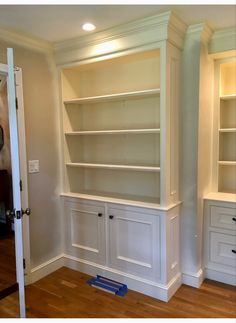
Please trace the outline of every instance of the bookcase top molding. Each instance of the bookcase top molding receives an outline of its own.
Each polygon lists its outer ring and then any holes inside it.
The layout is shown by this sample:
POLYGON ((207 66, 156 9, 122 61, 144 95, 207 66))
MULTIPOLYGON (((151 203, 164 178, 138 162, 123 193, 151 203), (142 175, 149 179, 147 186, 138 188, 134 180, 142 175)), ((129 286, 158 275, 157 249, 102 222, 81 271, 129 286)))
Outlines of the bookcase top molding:
POLYGON ((55 56, 57 65, 64 65, 78 62, 90 59, 95 59, 104 56, 111 55, 125 51, 131 51, 143 47, 150 49, 160 46, 160 43, 164 41, 168 41, 178 48, 182 49, 184 41, 186 26, 172 11, 169 11, 161 14, 140 19, 128 23, 113 27, 104 31, 99 32, 81 37, 68 40, 56 43, 54 45, 55 56))

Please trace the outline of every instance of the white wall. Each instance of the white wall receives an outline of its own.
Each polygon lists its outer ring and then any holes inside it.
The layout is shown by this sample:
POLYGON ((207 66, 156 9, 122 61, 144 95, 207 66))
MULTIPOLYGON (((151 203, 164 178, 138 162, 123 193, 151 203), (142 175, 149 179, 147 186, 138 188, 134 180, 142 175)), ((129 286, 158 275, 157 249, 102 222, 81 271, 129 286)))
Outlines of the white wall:
POLYGON ((40 173, 28 174, 29 206, 32 211, 30 218, 30 239, 31 261, 31 267, 37 266, 61 253, 62 248, 61 241, 61 223, 59 203, 59 166, 58 111, 57 96, 58 98, 57 82, 55 76, 55 67, 51 55, 40 52, 9 43, 0 40, 0 61, 6 64, 6 47, 13 47, 14 51, 15 65, 22 68, 25 117, 26 137, 27 159, 38 159, 40 163, 40 173))

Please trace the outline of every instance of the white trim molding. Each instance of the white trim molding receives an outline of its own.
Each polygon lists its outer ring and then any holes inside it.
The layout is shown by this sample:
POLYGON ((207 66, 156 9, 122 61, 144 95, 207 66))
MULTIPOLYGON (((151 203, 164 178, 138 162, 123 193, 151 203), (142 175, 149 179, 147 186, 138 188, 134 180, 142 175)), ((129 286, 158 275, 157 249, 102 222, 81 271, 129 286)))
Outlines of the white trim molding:
POLYGON ((214 33, 209 44, 208 51, 209 49, 209 54, 215 54, 217 53, 229 51, 236 50, 236 31, 234 27, 232 28, 228 28, 216 31, 214 33))
POLYGON ((61 254, 43 263, 42 264, 31 269, 30 274, 26 282, 26 284, 31 284, 59 269, 64 266, 64 254, 61 254))
POLYGON ((199 288, 203 282, 204 278, 204 272, 201 268, 197 273, 182 273, 182 283, 196 288, 199 288))
POLYGON ((156 44, 159 42, 167 40, 178 48, 182 49, 184 41, 186 26, 177 16, 170 11, 168 12, 134 21, 83 37, 75 38, 61 42, 54 43, 54 47, 56 63, 58 65, 72 64, 86 60, 97 59, 102 56, 106 56, 124 51, 132 50, 146 46, 151 46, 156 44))
POLYGON ((64 254, 61 254, 38 266, 33 268, 31 271, 30 277, 28 277, 27 284, 31 284, 59 269, 64 266, 68 268, 82 272, 92 276, 96 276, 97 274, 105 276, 111 279, 119 281, 127 284, 129 289, 145 294, 163 301, 168 302, 178 289, 181 285, 181 274, 179 273, 166 285, 158 283, 129 274, 101 265, 88 261, 83 260, 76 257, 64 254))
POLYGON ((83 260, 76 257, 64 254, 64 265, 69 268, 75 270, 85 273, 92 276, 101 275, 105 276, 110 279, 116 280, 123 283, 127 284, 129 290, 130 289, 136 291, 155 298, 159 299, 167 303, 181 285, 181 274, 179 273, 166 285, 147 280, 134 275, 128 274, 112 268, 101 265, 96 264, 92 262, 83 260))
POLYGON ((52 53, 53 51, 53 47, 51 43, 34 37, 31 37, 22 33, 19 33, 14 31, 10 31, 6 29, 2 28, 0 28, 0 40, 3 41, 8 42, 6 43, 17 45, 21 47, 25 47, 34 50, 42 52, 48 52, 52 53))
POLYGON ((220 271, 213 269, 209 268, 205 268, 205 278, 221 282, 227 284, 231 285, 236 286, 236 275, 234 275, 230 273, 224 272, 222 270, 220 271))

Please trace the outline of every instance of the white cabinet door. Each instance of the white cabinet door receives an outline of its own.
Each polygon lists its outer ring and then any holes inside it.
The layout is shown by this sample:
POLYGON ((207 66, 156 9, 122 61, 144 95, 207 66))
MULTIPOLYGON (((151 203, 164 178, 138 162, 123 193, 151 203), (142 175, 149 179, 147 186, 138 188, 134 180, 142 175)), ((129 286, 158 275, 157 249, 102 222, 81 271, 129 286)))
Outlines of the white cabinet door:
POLYGON ((66 201, 65 205, 66 223, 67 228, 66 229, 66 253, 81 259, 94 262, 100 264, 105 264, 105 211, 104 206, 96 205, 82 202, 76 202, 66 201))
POLYGON ((108 207, 108 226, 109 238, 108 242, 109 248, 109 255, 108 266, 119 270, 126 273, 134 275, 154 281, 160 280, 161 264, 160 250, 161 246, 160 235, 160 216, 146 213, 141 213, 124 209, 117 207, 108 207))

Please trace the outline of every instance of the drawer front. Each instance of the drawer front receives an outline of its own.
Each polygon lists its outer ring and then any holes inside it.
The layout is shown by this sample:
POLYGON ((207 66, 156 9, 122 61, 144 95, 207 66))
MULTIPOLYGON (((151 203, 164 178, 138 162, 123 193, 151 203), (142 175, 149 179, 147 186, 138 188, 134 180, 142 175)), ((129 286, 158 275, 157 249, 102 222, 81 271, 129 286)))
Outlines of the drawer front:
POLYGON ((210 226, 216 227, 219 228, 232 230, 236 231, 236 208, 232 208, 215 206, 211 206, 210 209, 210 226))
POLYGON ((232 267, 231 269, 236 273, 236 236, 232 234, 233 235, 219 233, 217 232, 210 232, 210 261, 219 264, 232 267))

